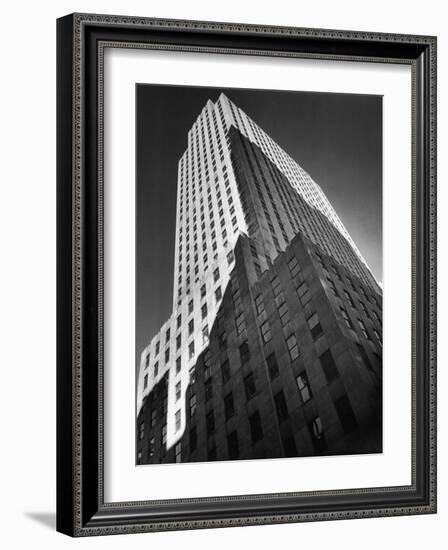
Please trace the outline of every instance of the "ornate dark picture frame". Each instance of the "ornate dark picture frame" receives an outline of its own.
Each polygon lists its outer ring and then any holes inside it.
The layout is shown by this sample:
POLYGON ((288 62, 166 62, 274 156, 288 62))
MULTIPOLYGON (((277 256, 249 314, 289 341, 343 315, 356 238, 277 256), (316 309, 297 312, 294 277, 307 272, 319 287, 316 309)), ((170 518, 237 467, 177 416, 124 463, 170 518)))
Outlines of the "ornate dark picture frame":
POLYGON ((435 513, 436 507, 436 37, 431 37, 189 21, 183 21, 86 14, 72 14, 57 21, 57 159, 58 302, 57 403, 57 530, 72 536, 80 536, 292 522, 435 513), (103 142, 103 53, 108 45, 126 48, 149 48, 196 52, 226 53, 406 64, 412 67, 412 179, 413 196, 412 250, 412 314, 412 484, 407 486, 301 493, 268 494, 156 501, 134 502, 109 503, 104 501, 103 480, 103 357, 103 191, 102 168, 103 142))

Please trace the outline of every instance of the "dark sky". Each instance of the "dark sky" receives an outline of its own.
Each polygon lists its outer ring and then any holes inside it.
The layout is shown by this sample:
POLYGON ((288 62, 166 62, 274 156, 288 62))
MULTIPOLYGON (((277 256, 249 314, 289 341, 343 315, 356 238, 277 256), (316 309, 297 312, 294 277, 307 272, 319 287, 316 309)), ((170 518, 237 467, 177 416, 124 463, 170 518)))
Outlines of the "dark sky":
POLYGON ((187 134, 208 99, 216 101, 222 91, 263 129, 295 160, 302 166, 321 187, 378 280, 382 281, 382 96, 199 87, 152 85, 137 85, 137 103, 136 284, 136 358, 138 363, 141 352, 171 314, 174 259, 174 243, 178 160, 187 147, 187 134))

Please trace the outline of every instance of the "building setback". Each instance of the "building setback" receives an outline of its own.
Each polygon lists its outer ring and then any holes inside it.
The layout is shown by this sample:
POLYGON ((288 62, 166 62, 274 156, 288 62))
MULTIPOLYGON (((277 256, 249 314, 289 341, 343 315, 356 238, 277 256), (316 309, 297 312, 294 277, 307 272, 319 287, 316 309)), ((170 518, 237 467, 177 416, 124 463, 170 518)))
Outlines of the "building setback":
POLYGON ((381 290, 344 227, 321 190, 311 177, 223 94, 215 104, 209 101, 189 133, 187 149, 179 162, 173 314, 142 353, 137 392, 137 463, 150 463, 377 452, 382 451, 381 290))

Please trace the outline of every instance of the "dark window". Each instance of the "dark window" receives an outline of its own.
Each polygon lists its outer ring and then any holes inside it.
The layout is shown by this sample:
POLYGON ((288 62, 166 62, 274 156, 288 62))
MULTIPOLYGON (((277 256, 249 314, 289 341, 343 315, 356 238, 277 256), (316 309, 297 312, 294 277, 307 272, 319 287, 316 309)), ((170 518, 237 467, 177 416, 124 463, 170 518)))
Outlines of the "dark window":
POLYGON ((328 382, 332 381, 340 375, 338 371, 333 357, 330 350, 328 349, 319 357, 323 370, 328 382))
POLYGON ((194 416, 196 410, 197 404, 197 399, 196 394, 192 394, 190 397, 189 401, 189 405, 190 417, 194 416))
POLYGON ((176 340, 176 349, 179 349, 181 346, 181 335, 179 335, 181 334, 177 335, 176 340))
POLYGON ((348 398, 345 394, 335 402, 335 406, 340 420, 343 427, 345 433, 350 433, 357 429, 358 425, 354 414, 348 398))
POLYGON ((215 294, 215 298, 217 302, 221 299, 222 295, 221 289, 219 286, 217 289, 216 287, 215 294))
POLYGON ((207 304, 204 304, 201 308, 202 319, 204 319, 207 315, 207 304))
POLYGON ((177 357, 176 360, 176 374, 180 372, 181 368, 181 357, 177 357))
POLYGON ((284 421, 285 420, 289 417, 289 415, 285 398, 283 390, 282 390, 275 394, 274 399, 276 407, 277 415, 280 422, 284 421))
POLYGON ((170 354, 170 350, 168 347, 165 351, 165 363, 168 363, 169 361, 170 354))
POLYGON ((177 328, 180 328, 181 324, 182 317, 180 313, 177 318, 177 328))
POLYGON ((188 312, 189 314, 193 312, 193 300, 190 300, 189 304, 188 305, 188 312))
POLYGON ((283 444, 286 458, 287 457, 293 457, 297 456, 297 449, 294 438, 293 436, 288 436, 290 437, 286 437, 283 441, 283 444))
POLYGON ((153 408, 151 411, 151 427, 154 427, 156 423, 157 419, 157 412, 156 408, 153 408))
POLYGON ((296 378, 297 385, 300 395, 301 399, 304 404, 309 401, 312 397, 311 388, 305 371, 302 371, 296 378))
POLYGON ((230 378, 230 371, 229 362, 230 361, 226 360, 222 363, 221 367, 222 381, 224 385, 230 378))
POLYGON ((191 319, 188 324, 188 334, 191 335, 194 331, 194 321, 195 320, 191 319))
POLYGON ((181 411, 180 409, 176 411, 175 416, 175 430, 178 431, 180 430, 181 424, 181 411))
POLYGON ((316 340, 323 334, 322 328, 318 317, 316 313, 313 313, 307 320, 308 325, 312 335, 313 339, 316 340))
POLYGON ((222 352, 225 348, 226 349, 227 344, 226 335, 226 334, 223 330, 218 336, 218 342, 219 348, 222 352))
POLYGON ((212 409, 206 416, 206 425, 207 437, 210 437, 213 433, 215 429, 215 422, 214 413, 212 409))
POLYGON ((139 427, 139 438, 141 441, 144 437, 144 433, 145 427, 144 422, 141 422, 140 426, 139 427))
POLYGON ((216 268, 213 273, 214 281, 216 282, 219 278, 219 268, 216 268))
POLYGON ((205 390, 205 401, 207 401, 211 399, 213 392, 212 379, 210 376, 210 378, 206 380, 204 386, 205 390))
POLYGON ((239 453, 239 449, 237 432, 233 430, 227 437, 228 451, 229 459, 234 459, 238 458, 239 453))
POLYGON ((243 365, 250 360, 250 350, 247 342, 243 342, 239 347, 240 356, 241 362, 243 365))
POLYGON ((279 370, 277 361, 274 353, 271 353, 267 358, 267 362, 269 373, 271 379, 275 378, 279 373, 279 370))
POLYGON ((175 461, 176 463, 180 463, 181 461, 181 442, 178 442, 175 446, 175 461))
POLYGON ((148 457, 150 458, 154 456, 155 452, 155 437, 153 437, 149 440, 148 457))
POLYGON ((192 427, 189 432, 190 448, 190 452, 194 452, 196 450, 197 446, 197 432, 196 427, 192 427))
POLYGON ((253 373, 249 373, 246 377, 245 375, 244 382, 245 392, 247 400, 249 400, 252 398, 256 391, 255 381, 253 373))
POLYGON ((224 401, 225 415, 226 421, 233 416, 235 411, 234 406, 233 396, 232 393, 231 393, 226 396, 225 395, 224 401))
POLYGON ((322 424, 320 417, 316 417, 309 423, 308 427, 315 452, 320 453, 324 451, 326 447, 326 444, 322 424))
POLYGON ((144 389, 146 389, 148 385, 148 375, 147 373, 144 377, 144 389))
POLYGON ((260 415, 258 411, 255 411, 249 418, 251 435, 252 443, 259 441, 263 437, 263 433, 260 415))

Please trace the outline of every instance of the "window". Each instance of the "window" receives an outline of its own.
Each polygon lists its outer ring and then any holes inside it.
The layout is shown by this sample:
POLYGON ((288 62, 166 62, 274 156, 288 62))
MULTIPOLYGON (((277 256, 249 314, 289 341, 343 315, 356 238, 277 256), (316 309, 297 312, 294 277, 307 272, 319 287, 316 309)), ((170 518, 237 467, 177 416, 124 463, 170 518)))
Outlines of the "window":
POLYGON ((157 377, 158 376, 158 372, 159 364, 157 361, 154 365, 154 377, 157 377))
POLYGON ((157 419, 157 412, 156 408, 152 408, 151 413, 151 427, 154 427, 156 423, 157 419))
POLYGON ((284 301, 283 303, 279 305, 278 309, 278 313, 280 316, 280 320, 283 326, 287 325, 289 322, 289 314, 288 307, 284 301))
POLYGON ((181 411, 180 409, 176 411, 175 416, 175 431, 179 431, 181 426, 181 411))
POLYGON ((206 344, 208 340, 209 334, 208 327, 206 324, 202 329, 202 336, 203 344, 206 344))
POLYGON ((343 290, 345 296, 348 302, 353 309, 355 306, 355 305, 352 298, 350 294, 347 290, 343 290))
POLYGON ((149 440, 148 457, 151 458, 154 456, 155 452, 155 437, 153 437, 149 440))
POLYGON ((291 334, 287 339, 286 341, 289 352, 292 361, 293 360, 295 359, 300 355, 300 351, 297 342, 295 334, 291 334))
POLYGON ((311 332, 311 334, 314 340, 317 340, 323 333, 323 331, 318 317, 316 313, 313 313, 307 320, 308 325, 311 332))
POLYGON ((271 282, 274 295, 276 297, 280 294, 281 290, 281 287, 279 278, 276 276, 271 282))
POLYGON ((167 435, 167 426, 168 425, 164 424, 161 429, 161 431, 162 445, 166 445, 167 435))
POLYGON ((337 378, 339 375, 335 362, 330 350, 328 348, 319 358, 326 378, 328 382, 330 382, 337 378))
POLYGON ((218 281, 219 277, 219 269, 218 267, 214 270, 213 274, 214 282, 218 281))
POLYGON ((243 342, 239 347, 239 349, 241 364, 243 365, 250 360, 250 350, 247 342, 243 342))
POLYGON ((195 352, 194 341, 192 341, 189 345, 189 357, 191 360, 194 356, 195 352))
POLYGON ((169 342, 170 338, 170 328, 168 328, 166 332, 166 340, 164 341, 169 342))
POLYGON ((139 427, 139 438, 141 441, 144 437, 144 433, 145 427, 144 422, 141 422, 140 426, 139 427))
POLYGON ((223 330, 218 336, 218 342, 219 348, 222 352, 225 349, 227 345, 226 334, 223 330))
POLYGON ((188 306, 188 312, 190 315, 193 311, 193 300, 190 300, 188 306))
POLYGON ((160 344, 159 340, 156 344, 156 348, 155 351, 156 355, 159 353, 160 349, 160 344))
POLYGON ((238 438, 237 433, 236 431, 232 431, 227 437, 228 453, 229 459, 234 459, 238 458, 239 452, 238 438))
POLYGON ((308 426, 312 442, 315 452, 322 452, 326 446, 321 419, 318 415, 310 422, 308 426))
POLYGON ((213 394, 213 389, 212 380, 212 376, 205 381, 204 386, 205 401, 209 401, 211 398, 213 394))
POLYGON ((213 433, 215 429, 215 422, 214 413, 212 409, 206 416, 206 425, 207 437, 210 437, 213 433))
POLYGON ((146 389, 148 385, 148 375, 147 373, 144 377, 144 389, 146 389))
POLYGON ((276 358, 274 353, 271 353, 267 358, 267 362, 269 374, 271 379, 275 378, 279 373, 279 370, 276 358))
POLYGON ((294 277, 295 276, 300 272, 300 268, 298 264, 297 259, 294 257, 288 261, 288 266, 292 276, 294 277))
POLYGON ((175 396, 177 402, 180 399, 181 395, 181 383, 180 381, 176 384, 175 389, 175 396))
POLYGON ((340 309, 341 313, 345 323, 348 328, 353 329, 353 326, 351 321, 345 308, 341 306, 340 309))
POLYGON ((190 397, 189 402, 189 411, 190 417, 193 417, 195 414, 197 406, 197 399, 196 394, 192 394, 190 397))
POLYGON ((257 313, 259 316, 263 314, 265 311, 265 309, 262 295, 260 294, 256 296, 255 301, 255 302, 257 313))
POLYGON ((189 335, 193 334, 194 330, 194 321, 195 320, 191 319, 188 324, 188 333, 189 335))
POLYGON ((298 295, 303 308, 304 307, 311 301, 311 294, 309 291, 305 282, 302 282, 297 289, 298 295))
POLYGON ((222 382, 223 384, 227 383, 230 379, 230 371, 229 362, 230 361, 226 360, 221 364, 221 368, 222 382))
POLYGON ((208 312, 207 308, 207 304, 206 303, 202 305, 201 309, 201 313, 202 319, 206 318, 208 312))
POLYGON ((308 402, 312 397, 310 385, 305 371, 303 371, 296 377, 296 381, 299 392, 301 399, 304 404, 308 402))
POLYGON ((345 433, 350 433, 357 429, 358 425, 354 414, 348 398, 345 394, 335 402, 335 406, 340 420, 345 433))
POLYGON ((170 353, 170 349, 168 348, 166 348, 165 353, 165 364, 169 362, 170 353))
POLYGON ((181 334, 177 335, 176 340, 176 349, 178 350, 181 346, 181 335, 179 335, 181 334))
POLYGON ((233 251, 230 251, 227 255, 227 262, 229 266, 234 260, 234 255, 233 251))
POLYGON ((380 344, 381 347, 382 345, 382 341, 380 333, 375 329, 373 329, 374 334, 377 339, 379 344, 380 344))
POLYGON ((201 298, 204 298, 206 295, 206 286, 204 283, 201 287, 201 298))
POLYGON ((338 297, 339 296, 335 285, 333 281, 329 278, 327 276, 327 282, 330 289, 334 295, 334 296, 338 297))
POLYGON ((176 324, 177 328, 180 328, 181 326, 182 317, 180 313, 177 317, 177 321, 176 324))
POLYGON ((197 446, 197 432, 196 427, 192 427, 190 430, 189 434, 190 448, 190 453, 194 452, 196 450, 197 446))
POLYGON ((148 353, 145 358, 145 368, 148 368, 150 360, 150 354, 148 353))
POLYGON ((241 335, 245 330, 246 327, 245 322, 244 314, 242 313, 240 313, 236 318, 235 323, 236 321, 236 327, 237 335, 241 335))
POLYGON ((247 400, 250 400, 256 392, 256 389, 254 376, 252 372, 250 373, 244 377, 244 384, 245 392, 247 400))
POLYGON ((272 339, 271 330, 267 321, 266 321, 261 325, 260 330, 261 328, 261 334, 263 338, 263 342, 266 344, 272 339))
POLYGON ((181 461, 181 442, 178 442, 175 446, 175 461, 176 463, 180 463, 181 461))
POLYGON ((283 390, 280 390, 274 397, 277 415, 278 416, 279 422, 281 422, 285 420, 289 417, 289 415, 285 398, 283 390))
POLYGON ((358 319, 358 323, 360 328, 363 335, 366 339, 370 340, 370 337, 367 331, 366 327, 364 323, 361 319, 358 319))
POLYGON ((249 418, 251 437, 252 443, 255 443, 263 438, 263 433, 260 415, 258 411, 255 411, 249 418))
POLYGON ((181 364, 181 360, 179 356, 176 360, 176 374, 179 374, 180 372, 181 364))
POLYGON ((215 290, 215 297, 217 303, 221 298, 222 296, 221 287, 217 287, 215 290))
POLYGON ((234 406, 234 402, 232 393, 229 393, 224 399, 225 419, 228 420, 233 416, 235 411, 234 406))

